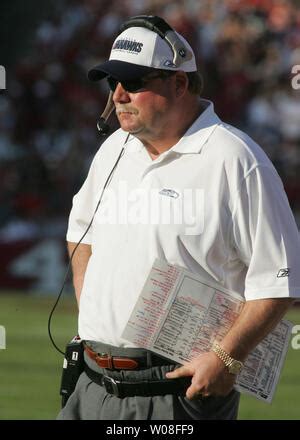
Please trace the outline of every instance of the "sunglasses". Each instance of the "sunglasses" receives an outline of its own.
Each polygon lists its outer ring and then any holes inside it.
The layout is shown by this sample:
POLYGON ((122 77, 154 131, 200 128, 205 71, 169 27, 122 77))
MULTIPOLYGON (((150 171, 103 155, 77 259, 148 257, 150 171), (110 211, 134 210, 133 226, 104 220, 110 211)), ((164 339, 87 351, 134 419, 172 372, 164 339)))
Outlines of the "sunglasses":
POLYGON ((164 79, 174 74, 176 72, 170 71, 172 72, 162 72, 156 75, 153 75, 148 77, 131 80, 120 81, 110 76, 106 77, 110 90, 114 92, 115 91, 118 84, 120 82, 124 90, 130 93, 135 93, 142 90, 147 88, 147 85, 151 80, 159 78, 164 79))

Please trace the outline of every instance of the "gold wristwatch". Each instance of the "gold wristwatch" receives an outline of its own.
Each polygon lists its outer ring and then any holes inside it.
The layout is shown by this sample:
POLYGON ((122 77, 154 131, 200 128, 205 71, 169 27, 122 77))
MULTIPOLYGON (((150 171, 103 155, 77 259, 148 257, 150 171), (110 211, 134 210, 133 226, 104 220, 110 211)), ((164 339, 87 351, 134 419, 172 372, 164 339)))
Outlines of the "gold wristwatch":
POLYGON ((227 367, 230 374, 238 375, 243 367, 243 363, 230 357, 228 353, 224 350, 215 342, 214 342, 211 349, 224 363, 227 367))

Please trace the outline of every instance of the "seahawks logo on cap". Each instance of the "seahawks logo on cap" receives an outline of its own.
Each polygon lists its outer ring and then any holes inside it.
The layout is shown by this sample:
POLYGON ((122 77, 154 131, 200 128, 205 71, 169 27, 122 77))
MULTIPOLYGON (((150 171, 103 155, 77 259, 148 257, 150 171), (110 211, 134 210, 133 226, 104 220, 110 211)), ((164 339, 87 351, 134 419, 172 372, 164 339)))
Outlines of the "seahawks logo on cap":
POLYGON ((126 39, 118 39, 113 46, 112 50, 123 50, 131 52, 140 53, 142 49, 143 45, 143 43, 126 39))

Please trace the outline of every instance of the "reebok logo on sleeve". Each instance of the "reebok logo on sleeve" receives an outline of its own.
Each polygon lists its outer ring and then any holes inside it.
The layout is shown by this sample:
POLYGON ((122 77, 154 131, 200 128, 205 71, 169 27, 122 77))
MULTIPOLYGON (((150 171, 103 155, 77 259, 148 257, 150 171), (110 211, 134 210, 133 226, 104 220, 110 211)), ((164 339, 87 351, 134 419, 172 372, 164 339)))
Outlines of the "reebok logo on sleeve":
POLYGON ((290 268, 283 268, 279 270, 277 274, 277 278, 286 277, 288 277, 290 273, 290 268))

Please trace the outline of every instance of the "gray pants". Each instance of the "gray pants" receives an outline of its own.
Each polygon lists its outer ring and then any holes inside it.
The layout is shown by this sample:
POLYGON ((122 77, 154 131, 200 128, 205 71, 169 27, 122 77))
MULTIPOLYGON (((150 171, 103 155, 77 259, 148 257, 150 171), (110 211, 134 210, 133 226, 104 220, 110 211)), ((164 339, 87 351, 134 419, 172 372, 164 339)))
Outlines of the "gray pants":
MULTIPOLYGON (((191 401, 182 396, 172 395, 146 397, 142 396, 119 398, 106 392, 105 388, 95 383, 83 372, 79 378, 75 389, 64 408, 59 413, 57 420, 204 420, 237 419, 239 400, 239 393, 234 390, 226 397, 216 397, 212 396, 191 401)), ((141 370, 115 370, 109 371, 101 368, 85 354, 85 360, 89 367, 97 372, 108 375, 118 380, 135 381, 165 379, 166 372, 173 370, 175 365, 156 366, 141 370)))

